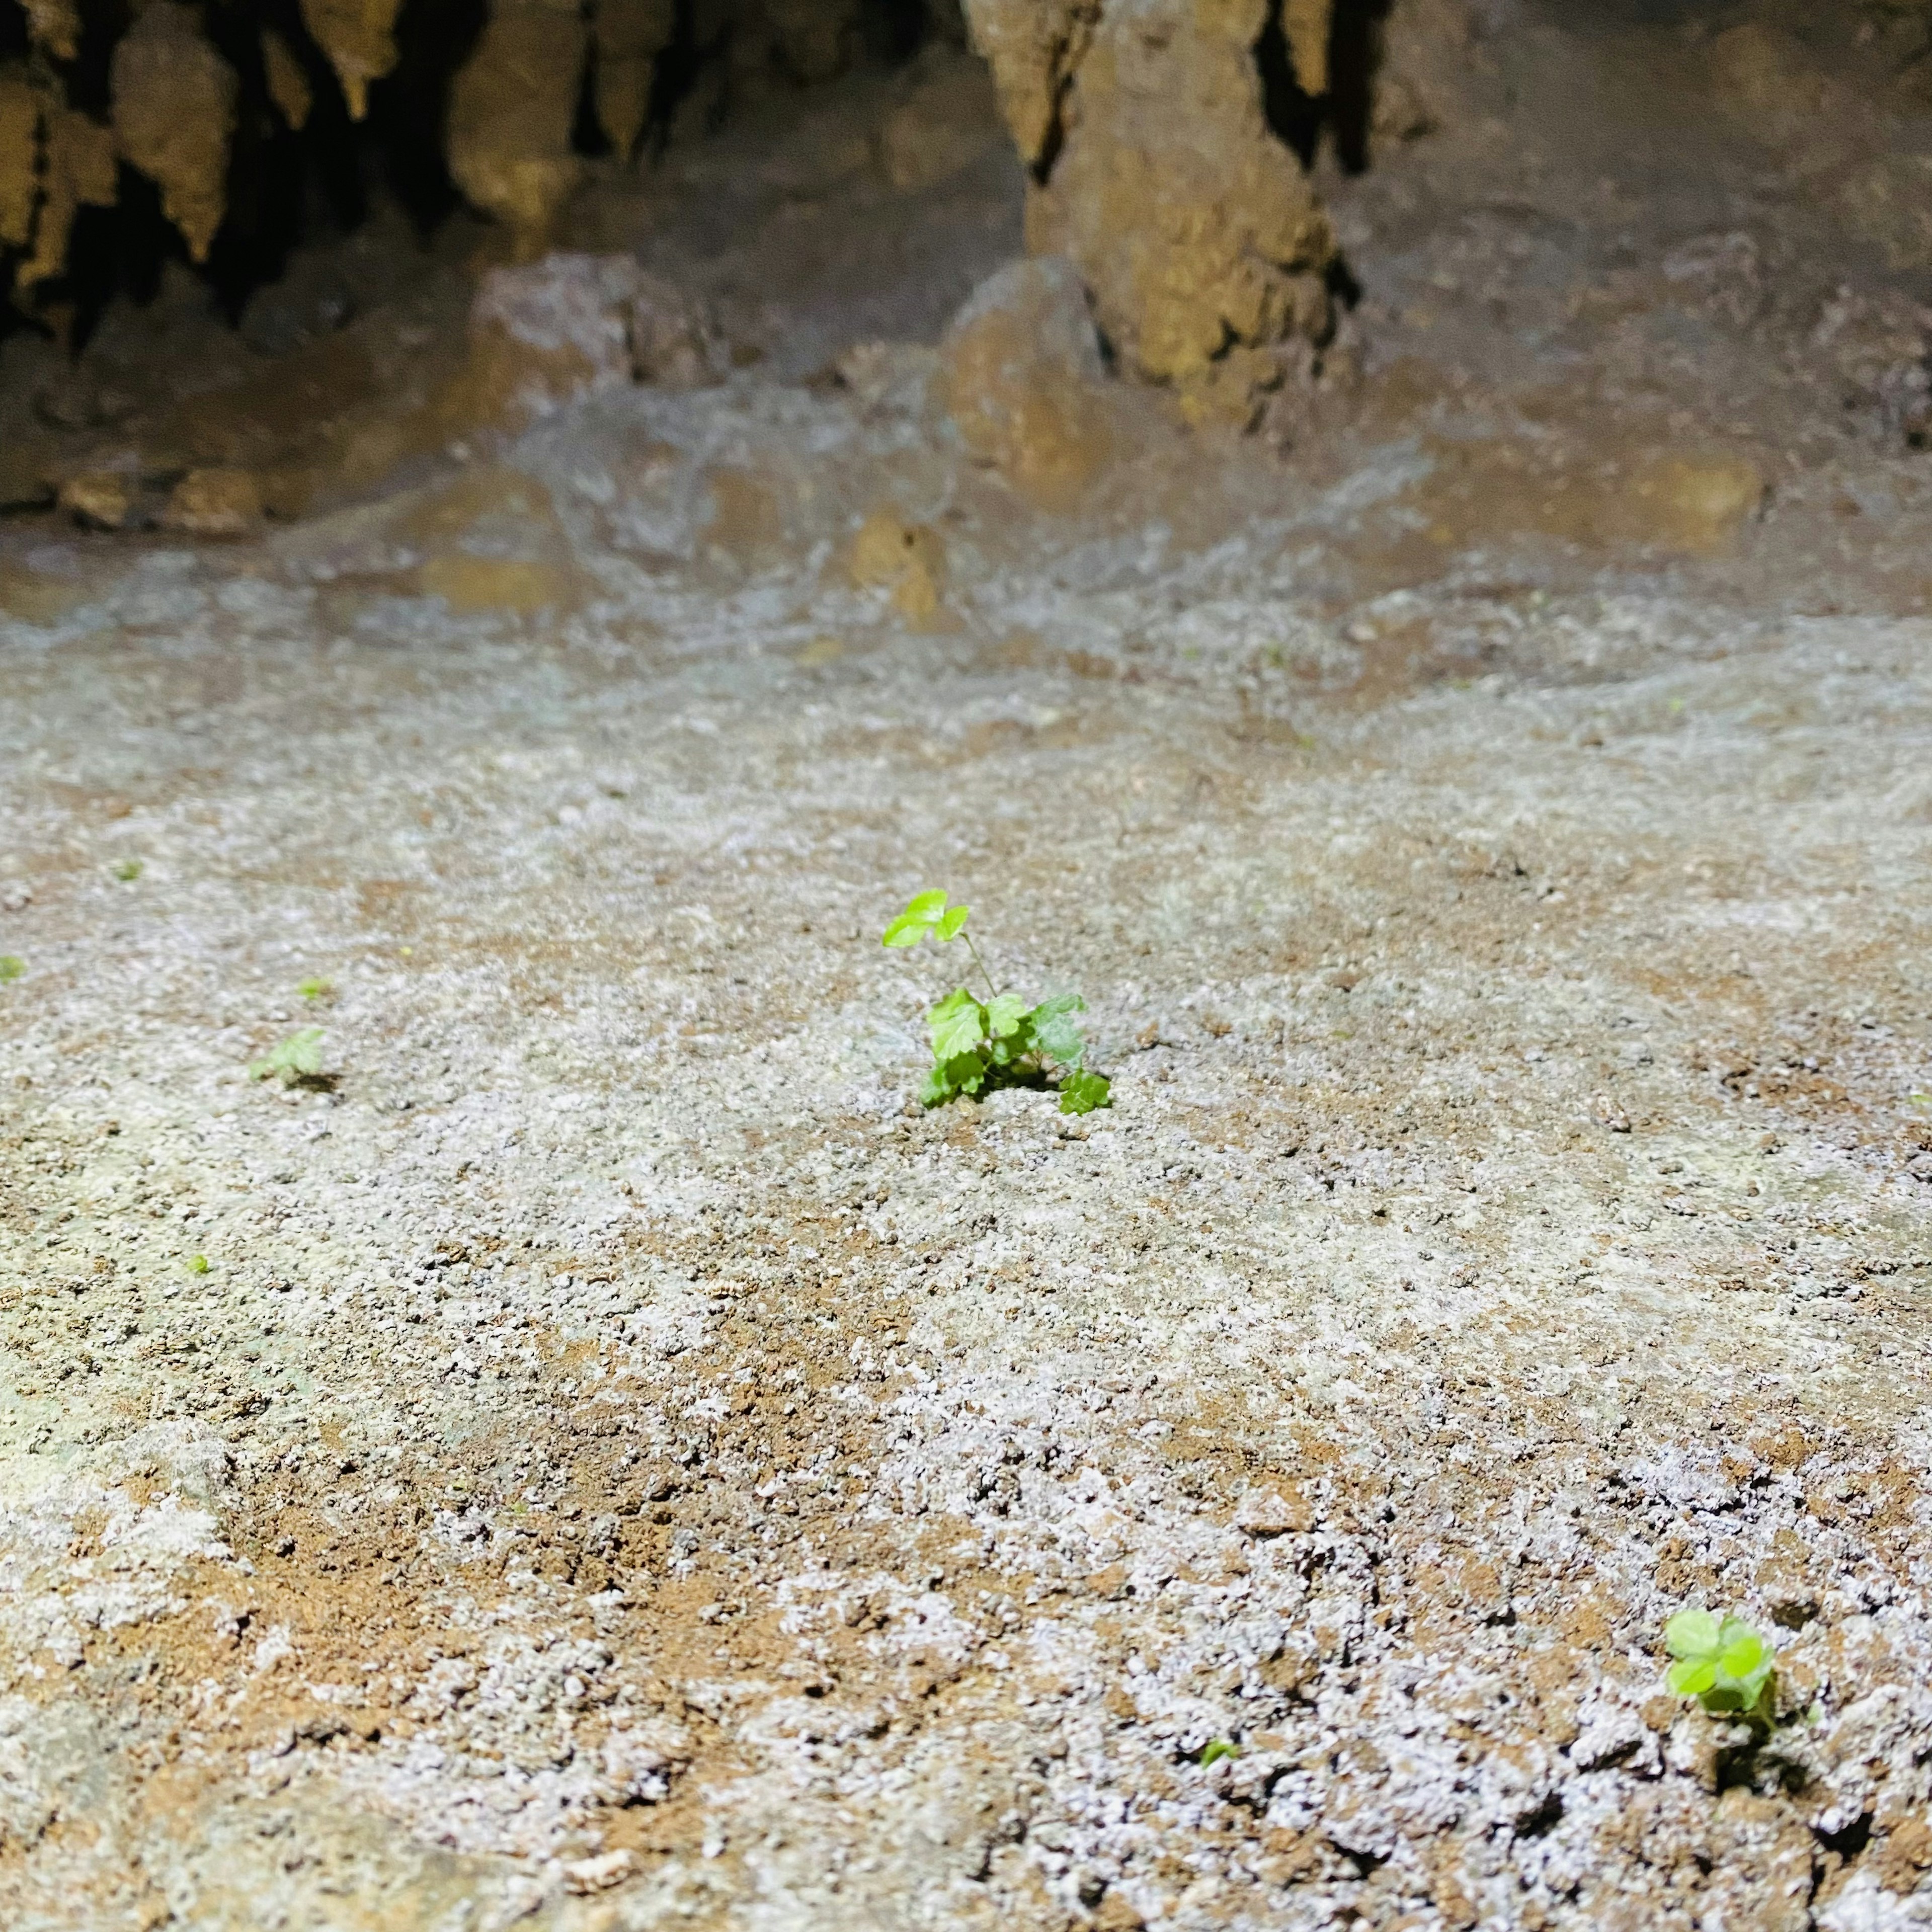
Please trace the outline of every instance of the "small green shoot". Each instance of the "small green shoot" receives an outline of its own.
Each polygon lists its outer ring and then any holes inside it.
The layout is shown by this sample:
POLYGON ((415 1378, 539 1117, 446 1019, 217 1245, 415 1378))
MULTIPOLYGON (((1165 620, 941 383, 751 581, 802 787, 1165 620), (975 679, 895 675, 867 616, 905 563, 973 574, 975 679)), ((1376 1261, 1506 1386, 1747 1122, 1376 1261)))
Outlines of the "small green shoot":
POLYGON ((1768 1722, 1770 1690, 1775 1667, 1774 1652, 1768 1642, 1750 1625, 1733 1616, 1719 1617, 1706 1610, 1687 1609, 1672 1616, 1665 1627, 1665 1643, 1674 1660, 1666 1681, 1675 1694, 1696 1698, 1707 1712, 1768 1722))
POLYGON ((1200 1752, 1198 1762, 1204 1768, 1223 1759, 1234 1760, 1240 1756, 1239 1748, 1232 1741, 1216 1738, 1208 1742, 1200 1752))
POLYGON ((311 976, 302 981, 296 989, 299 996, 306 1002, 314 1003, 325 1000, 334 992, 333 983, 325 977, 311 976))
POLYGON ((24 976, 26 968, 24 962, 16 956, 0 954, 0 984, 7 984, 17 980, 24 976))
POLYGON ((142 862, 135 859, 128 859, 116 863, 112 868, 113 876, 122 883, 131 883, 140 878, 144 868, 142 862))
POLYGON ((198 1253, 190 1258, 187 1264, 188 1272, 197 1276, 205 1276, 212 1271, 212 1264, 205 1255, 198 1253))
POLYGON ((1084 1066, 1086 1040, 1076 1016, 1087 1010, 1078 994, 1063 994, 1031 1006, 1015 994, 1000 992, 966 929, 969 908, 950 904, 944 890, 917 893, 884 930, 881 943, 888 948, 913 948, 930 936, 941 944, 962 939, 987 989, 986 1000, 962 986, 933 1004, 926 1018, 934 1060, 921 1087, 919 1099, 928 1108, 1000 1086, 1041 1080, 1052 1067, 1059 1070, 1060 1112, 1082 1115, 1109 1103, 1110 1082, 1084 1066))
POLYGON ((270 1049, 267 1054, 249 1063, 248 1070, 250 1078, 258 1080, 279 1075, 287 1085, 319 1076, 321 1071, 321 1043, 325 1034, 322 1028, 302 1028, 270 1049))

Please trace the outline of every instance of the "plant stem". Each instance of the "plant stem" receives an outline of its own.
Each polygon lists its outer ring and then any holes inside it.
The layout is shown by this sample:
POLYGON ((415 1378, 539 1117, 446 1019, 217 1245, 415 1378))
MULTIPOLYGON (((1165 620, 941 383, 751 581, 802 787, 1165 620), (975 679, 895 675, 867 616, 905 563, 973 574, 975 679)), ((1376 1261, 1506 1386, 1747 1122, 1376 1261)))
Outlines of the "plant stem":
POLYGON ((959 935, 964 940, 974 960, 986 980, 990 991, 996 998, 998 991, 996 983, 974 943, 970 934, 962 930, 959 935))

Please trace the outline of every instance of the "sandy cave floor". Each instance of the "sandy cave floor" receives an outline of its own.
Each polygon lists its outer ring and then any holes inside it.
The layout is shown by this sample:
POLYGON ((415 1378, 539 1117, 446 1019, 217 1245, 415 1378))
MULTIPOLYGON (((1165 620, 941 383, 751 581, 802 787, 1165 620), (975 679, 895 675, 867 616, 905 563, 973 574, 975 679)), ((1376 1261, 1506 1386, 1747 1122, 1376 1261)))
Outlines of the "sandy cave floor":
MULTIPOLYGON (((565 1928, 1906 1928, 1932 1924, 1932 661, 1926 463, 1845 388, 1846 336, 1912 293, 1744 145, 1718 139, 1671 195, 1646 198, 1657 149, 1606 120, 1598 152, 1476 117, 1331 194, 1364 278, 1361 392, 1315 406, 1291 453, 1186 442, 1148 404, 1089 514, 1037 518, 958 456, 915 350, 867 392, 748 372, 724 391, 622 397, 409 490, 226 547, 8 526, 0 645, 0 946, 27 969, 0 992, 0 1898, 10 1927, 565 1928), (908 891, 950 886, 1015 984, 1085 992, 1116 1104, 1078 1124, 1028 1090, 927 1114, 909 1102, 941 961, 876 944, 908 891), (1687 1600, 1742 1608, 1778 1638, 1782 1724, 1765 1748, 1661 1693, 1661 1622, 1687 1600), (915 632, 839 567, 852 523, 884 502, 944 536, 943 615, 915 632), (552 587, 534 615, 424 593, 435 560, 507 560, 552 587), (248 1058, 309 1019, 326 1028, 326 1082, 287 1092, 246 1079, 248 1058)), ((1602 87, 1629 68, 1654 28, 1606 37, 1602 87)))

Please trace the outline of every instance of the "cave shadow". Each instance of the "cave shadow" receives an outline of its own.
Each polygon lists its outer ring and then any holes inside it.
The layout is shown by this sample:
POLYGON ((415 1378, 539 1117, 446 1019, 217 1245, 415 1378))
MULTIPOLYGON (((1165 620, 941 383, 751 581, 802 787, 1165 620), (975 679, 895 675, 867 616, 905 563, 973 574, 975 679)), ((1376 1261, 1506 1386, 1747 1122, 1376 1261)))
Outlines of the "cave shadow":
POLYGON ((1254 50, 1268 126, 1307 168, 1312 166, 1325 134, 1338 164, 1346 174, 1360 174, 1370 166, 1375 90, 1390 0, 1336 0, 1330 21, 1328 48, 1328 87, 1319 94, 1309 93, 1298 77, 1283 21, 1283 0, 1275 0, 1254 50))

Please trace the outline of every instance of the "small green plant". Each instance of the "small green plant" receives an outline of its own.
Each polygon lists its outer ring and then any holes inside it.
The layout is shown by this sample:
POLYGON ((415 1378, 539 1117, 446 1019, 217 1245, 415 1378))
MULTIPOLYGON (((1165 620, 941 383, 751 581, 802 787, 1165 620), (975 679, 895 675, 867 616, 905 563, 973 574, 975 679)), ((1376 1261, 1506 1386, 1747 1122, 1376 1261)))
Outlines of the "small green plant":
POLYGON ((1708 1712, 1768 1722, 1772 1683, 1776 1666, 1771 1644, 1750 1625, 1735 1616, 1719 1617, 1705 1609, 1686 1609, 1673 1616, 1665 1625, 1665 1644, 1674 1660, 1666 1677, 1670 1689, 1677 1695, 1696 1697, 1708 1712))
POLYGON ((1216 1738, 1208 1742, 1200 1752, 1198 1762, 1204 1768, 1223 1759, 1238 1759, 1240 1754, 1238 1746, 1231 1741, 1216 1738))
POLYGON ((144 868, 142 862, 136 859, 128 859, 116 863, 112 868, 113 876, 122 883, 132 883, 140 877, 144 868))
POLYGON ((250 1078, 259 1080, 279 1075, 286 1084, 292 1085, 299 1080, 316 1078, 321 1072, 321 1043, 325 1034, 322 1028, 312 1027, 301 1028, 270 1049, 267 1054, 249 1063, 248 1070, 250 1078))
POLYGON ((325 977, 312 976, 301 981, 297 988, 298 994, 305 1001, 313 1004, 328 998, 334 992, 332 982, 325 977))
POLYGON ((20 979, 25 974, 26 969, 24 962, 16 956, 0 955, 0 984, 10 983, 20 979))
POLYGON ((1058 1068, 1060 1112, 1082 1115, 1109 1103, 1110 1082, 1084 1066, 1085 1040, 1076 1016, 1087 1010, 1078 994, 1060 994, 1031 1006, 1016 995, 1000 992, 966 929, 969 908, 948 904, 946 892, 935 890, 916 894, 884 931, 881 943, 888 948, 914 947, 930 936, 942 944, 962 939, 986 986, 988 998, 983 1001, 962 986, 931 1006, 926 1019, 934 1060, 920 1089, 920 1100, 928 1108, 1000 1086, 1044 1078, 1050 1068, 1058 1068))
POLYGON ((187 1264, 189 1272, 197 1276, 205 1276, 212 1271, 212 1264, 205 1255, 197 1253, 190 1258, 187 1264))

